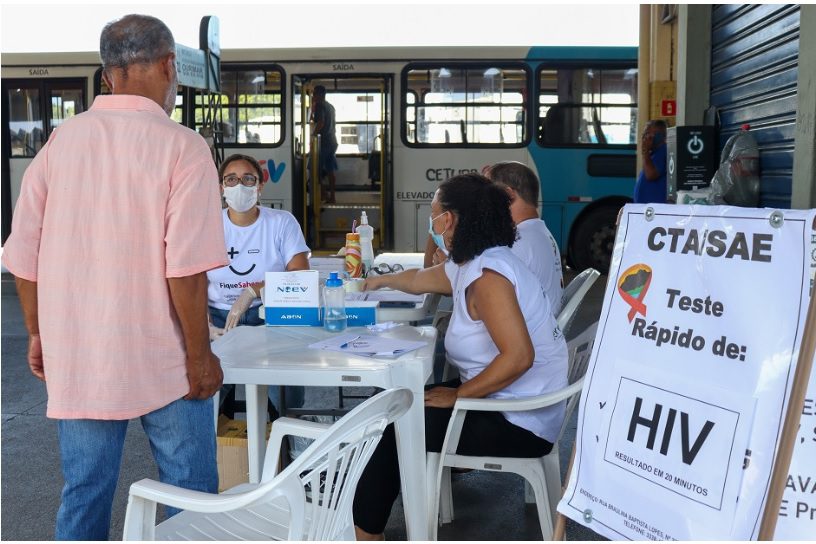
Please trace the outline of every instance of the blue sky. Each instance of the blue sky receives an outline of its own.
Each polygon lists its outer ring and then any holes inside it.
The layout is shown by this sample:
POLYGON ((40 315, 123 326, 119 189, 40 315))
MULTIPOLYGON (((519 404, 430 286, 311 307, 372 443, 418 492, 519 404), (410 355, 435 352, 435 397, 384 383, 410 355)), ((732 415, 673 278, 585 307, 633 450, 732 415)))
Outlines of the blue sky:
POLYGON ((138 4, 110 1, 104 3, 47 5, 5 1, 0 10, 2 16, 0 46, 1 52, 68 51, 93 51, 97 50, 99 32, 105 23, 128 13, 145 13, 161 18, 172 30, 178 43, 197 48, 198 23, 203 15, 216 15, 220 18, 222 48, 445 45, 638 45, 638 4, 587 4, 579 2, 567 5, 534 3, 506 4, 472 2, 436 3, 427 1, 405 4, 384 1, 354 4, 272 3, 209 4, 144 2, 138 4))

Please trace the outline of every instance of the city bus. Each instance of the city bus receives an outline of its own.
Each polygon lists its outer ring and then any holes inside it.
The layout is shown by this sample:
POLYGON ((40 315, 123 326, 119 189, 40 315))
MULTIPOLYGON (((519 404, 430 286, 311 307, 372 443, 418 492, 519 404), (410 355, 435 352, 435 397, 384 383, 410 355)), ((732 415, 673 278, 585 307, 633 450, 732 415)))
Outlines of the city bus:
MULTIPOLYGON (((636 172, 637 104, 637 47, 369 47, 354 48, 222 50, 220 104, 215 129, 222 141, 224 156, 238 152, 256 157, 263 166, 266 182, 260 204, 291 211, 301 224, 311 248, 335 252, 364 210, 375 230, 375 249, 404 252, 425 250, 431 199, 440 182, 455 174, 478 171, 495 161, 521 161, 536 172, 541 181, 540 211, 569 265, 578 270, 591 267, 605 271, 611 254, 618 209, 631 199, 636 172), (326 202, 315 163, 317 140, 309 129, 310 90, 321 84, 327 89, 326 99, 336 110, 337 163, 335 203, 326 202)), ((106 93, 97 53, 23 53, 2 55, 3 131, 3 241, 8 235, 11 215, 25 169, 51 133, 65 119, 86 110, 98 94, 106 93)), ((193 89, 180 88, 173 118, 196 131, 204 122, 205 99, 193 89)))

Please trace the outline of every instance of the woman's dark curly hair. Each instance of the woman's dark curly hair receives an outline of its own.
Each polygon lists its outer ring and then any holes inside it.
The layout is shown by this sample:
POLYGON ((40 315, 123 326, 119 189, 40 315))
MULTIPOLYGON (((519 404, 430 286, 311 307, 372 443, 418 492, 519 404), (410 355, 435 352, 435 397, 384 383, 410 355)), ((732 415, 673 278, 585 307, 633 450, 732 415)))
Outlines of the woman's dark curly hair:
POLYGON ((516 238, 516 229, 509 210, 510 200, 506 191, 480 174, 464 174, 452 177, 439 185, 438 200, 443 210, 454 212, 458 219, 451 243, 452 248, 450 256, 454 263, 461 264, 471 260, 487 249, 498 246, 512 246, 516 238))

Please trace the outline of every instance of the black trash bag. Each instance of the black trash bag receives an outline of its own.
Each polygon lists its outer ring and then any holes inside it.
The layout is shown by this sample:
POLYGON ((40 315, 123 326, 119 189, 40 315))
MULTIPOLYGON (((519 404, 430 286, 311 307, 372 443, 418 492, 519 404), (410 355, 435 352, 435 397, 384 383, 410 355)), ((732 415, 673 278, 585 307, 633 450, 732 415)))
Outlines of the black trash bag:
POLYGON ((759 153, 757 141, 750 132, 750 125, 743 125, 740 131, 728 139, 721 154, 720 165, 712 180, 710 188, 709 204, 726 204, 745 207, 757 207, 759 203, 760 176, 759 171, 759 153))

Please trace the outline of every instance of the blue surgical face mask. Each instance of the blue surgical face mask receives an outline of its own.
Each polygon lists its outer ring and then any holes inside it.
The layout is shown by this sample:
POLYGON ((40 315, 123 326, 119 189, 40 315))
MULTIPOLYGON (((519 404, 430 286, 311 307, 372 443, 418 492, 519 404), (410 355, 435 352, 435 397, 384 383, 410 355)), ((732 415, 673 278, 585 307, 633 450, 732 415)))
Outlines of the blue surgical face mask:
POLYGON ((434 232, 433 227, 433 222, 440 217, 449 212, 445 211, 435 217, 429 217, 429 233, 436 245, 442 250, 447 253, 447 249, 444 240, 443 235, 446 231, 438 234, 434 232))

